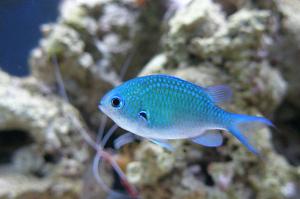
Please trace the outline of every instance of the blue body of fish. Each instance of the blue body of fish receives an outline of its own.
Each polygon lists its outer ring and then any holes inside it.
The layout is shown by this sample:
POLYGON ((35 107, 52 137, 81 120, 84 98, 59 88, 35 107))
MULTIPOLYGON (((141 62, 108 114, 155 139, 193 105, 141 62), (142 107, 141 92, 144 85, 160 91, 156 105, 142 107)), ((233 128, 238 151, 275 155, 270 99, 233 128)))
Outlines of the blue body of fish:
POLYGON ((272 126, 272 123, 266 118, 233 113, 224 110, 217 105, 229 100, 231 96, 231 90, 226 86, 221 85, 204 88, 190 82, 168 75, 152 75, 148 76, 140 77, 128 81, 112 90, 103 97, 100 103, 99 108, 122 128, 137 135, 150 139, 152 141, 168 148, 167 140, 174 139, 190 139, 199 144, 206 146, 221 146, 223 138, 219 130, 224 130, 228 131, 243 143, 253 153, 258 154, 258 152, 249 142, 242 132, 243 130, 242 124, 260 123, 272 126))

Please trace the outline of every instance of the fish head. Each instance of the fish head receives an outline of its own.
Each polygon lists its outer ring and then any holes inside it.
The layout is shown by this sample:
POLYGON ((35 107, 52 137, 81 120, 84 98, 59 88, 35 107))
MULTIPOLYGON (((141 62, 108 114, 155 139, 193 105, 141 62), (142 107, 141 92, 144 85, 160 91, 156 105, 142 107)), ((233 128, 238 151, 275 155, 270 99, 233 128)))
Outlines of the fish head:
POLYGON ((142 104, 142 99, 140 99, 138 95, 139 91, 138 92, 139 87, 137 87, 133 84, 128 83, 124 83, 108 92, 101 100, 99 104, 99 109, 110 118, 119 126, 124 129, 133 133, 139 131, 141 126, 143 122, 139 116, 139 110, 142 104))

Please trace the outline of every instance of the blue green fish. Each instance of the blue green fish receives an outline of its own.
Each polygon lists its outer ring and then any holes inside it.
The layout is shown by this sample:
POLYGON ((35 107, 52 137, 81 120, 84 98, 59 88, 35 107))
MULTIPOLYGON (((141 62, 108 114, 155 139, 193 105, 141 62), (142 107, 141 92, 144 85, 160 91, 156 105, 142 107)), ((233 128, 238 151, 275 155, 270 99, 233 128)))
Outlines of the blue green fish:
POLYGON ((221 145, 223 141, 223 136, 219 130, 224 130, 229 132, 234 136, 249 150, 255 154, 259 154, 253 145, 252 146, 246 136, 242 133, 245 129, 243 124, 248 124, 261 123, 269 126, 273 126, 270 120, 263 117, 252 116, 228 112, 218 106, 224 102, 229 100, 231 96, 231 89, 227 86, 221 85, 204 88, 190 82, 168 75, 151 75, 149 76, 139 77, 128 81, 108 92, 100 101, 99 108, 118 125, 122 128, 137 135, 148 139, 157 144, 171 150, 171 145, 166 141, 176 139, 189 139, 196 143, 210 147, 216 147, 221 145))

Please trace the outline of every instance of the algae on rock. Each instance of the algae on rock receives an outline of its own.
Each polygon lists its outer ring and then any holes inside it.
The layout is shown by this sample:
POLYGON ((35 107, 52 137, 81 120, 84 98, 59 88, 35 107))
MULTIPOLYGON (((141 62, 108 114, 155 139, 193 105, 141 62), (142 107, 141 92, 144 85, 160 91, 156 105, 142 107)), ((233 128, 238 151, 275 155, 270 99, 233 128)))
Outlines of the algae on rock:
POLYGON ((30 77, 22 79, 15 77, 11 77, 0 70, 0 138, 7 141, 1 145, 1 151, 6 151, 5 162, 1 168, 1 183, 3 184, 0 197, 8 196, 15 198, 30 197, 27 195, 33 195, 32 197, 48 197, 47 195, 52 193, 57 198, 66 198, 78 195, 81 188, 81 177, 85 169, 84 165, 89 159, 88 147, 84 142, 78 131, 78 125, 84 126, 80 119, 78 112, 70 105, 41 87, 42 83, 37 81, 30 77), (56 192, 54 187, 60 187, 60 191, 56 192), (18 137, 18 139, 7 139, 13 136, 18 137), (68 119, 68 116, 73 117, 73 119, 68 119), (77 121, 75 125, 74 120, 77 121))
POLYGON ((276 122, 281 130, 275 134, 274 143, 276 143, 276 147, 281 153, 285 155, 290 162, 295 165, 299 165, 299 158, 300 153, 299 142, 300 138, 299 133, 300 129, 299 122, 300 114, 299 116, 300 108, 299 98, 300 96, 300 84, 299 79, 300 69, 299 65, 300 61, 299 55, 300 51, 300 38, 299 34, 300 28, 299 22, 300 18, 300 2, 296 0, 291 0, 289 1, 276 1, 276 6, 272 9, 278 13, 276 45, 270 48, 270 58, 273 62, 275 67, 279 69, 282 75, 288 83, 288 88, 286 98, 275 115, 276 122))
MULTIPOLYGON (((272 10, 260 10, 253 6, 242 7, 231 15, 226 18, 219 5, 210 0, 200 1, 196 0, 179 12, 170 20, 169 29, 165 36, 165 51, 155 57, 146 67, 140 75, 159 73, 171 74, 196 83, 202 86, 217 84, 229 84, 234 90, 233 101, 229 104, 225 105, 226 109, 236 112, 256 115, 262 113, 270 117, 282 101, 286 93, 287 85, 281 74, 272 64, 266 55, 270 46, 274 45, 272 31, 274 24, 270 23, 273 16, 272 10)), ((127 165, 129 178, 141 188, 143 198, 151 198, 151 193, 156 192, 156 198, 258 198, 262 199, 269 198, 297 198, 300 184, 299 168, 292 166, 274 150, 269 129, 261 129, 251 135, 251 139, 261 152, 264 159, 262 160, 252 154, 229 133, 223 133, 227 140, 224 145, 215 149, 203 147, 184 141, 176 145, 175 157, 180 157, 186 166, 179 168, 172 164, 174 156, 168 156, 172 168, 164 173, 160 173, 160 164, 169 160, 151 164, 151 170, 142 162, 152 162, 153 158, 146 155, 146 151, 141 150, 148 144, 143 143, 136 151, 135 161, 127 165), (151 176, 151 184, 146 176, 151 176), (131 169, 137 167, 134 174, 131 169)), ((152 145, 152 151, 156 151, 159 146, 152 145)))
MULTIPOLYGON (((272 0, 267 2, 249 1, 195 0, 181 7, 167 22, 162 38, 160 28, 167 5, 166 1, 104 0, 67 0, 62 4, 60 16, 57 22, 43 26, 44 37, 37 48, 33 50, 30 60, 32 76, 22 79, 11 77, 0 71, 0 136, 8 137, 14 134, 23 139, 19 142, 7 143, 13 146, 2 146, 8 166, 0 167, 0 197, 6 198, 39 197, 69 198, 88 197, 81 192, 92 194, 87 184, 93 184, 98 189, 98 185, 90 181, 94 176, 82 177, 88 161, 88 149, 78 131, 78 126, 85 127, 84 121, 93 129, 99 125, 98 101, 107 90, 121 83, 123 73, 121 65, 132 57, 129 72, 126 78, 134 77, 141 70, 140 75, 162 73, 174 75, 203 86, 218 84, 229 84, 234 92, 232 103, 224 105, 226 110, 247 114, 271 116, 287 95, 285 103, 298 107, 288 113, 296 114, 299 106, 297 72, 299 44, 299 29, 296 12, 300 4, 294 0, 290 2, 272 0), (76 109, 56 95, 59 91, 55 68, 60 68, 70 103, 78 108, 84 120, 79 115, 76 109), (278 38, 284 40, 278 45, 278 38), (146 67, 142 66, 151 58, 146 67), (285 30, 288 34, 283 36, 285 30)), ((255 131, 250 138, 261 152, 264 159, 260 159, 252 154, 230 134, 223 132, 226 141, 223 146, 216 148, 205 148, 187 141, 174 141, 175 153, 169 153, 158 146, 148 142, 142 142, 127 152, 134 157, 126 166, 128 179, 139 188, 142 198, 171 198, 175 199, 214 198, 239 198, 278 199, 299 197, 300 177, 300 168, 289 164, 273 147, 271 130, 266 128, 255 131)), ((290 115, 283 112, 284 119, 290 115)))
POLYGON ((67 0, 62 4, 60 16, 57 23, 44 25, 43 28, 44 37, 41 41, 39 47, 33 50, 30 60, 32 75, 37 78, 44 81, 50 87, 55 87, 56 82, 54 74, 54 69, 57 61, 60 67, 66 89, 71 101, 85 116, 85 120, 95 128, 98 126, 99 117, 97 107, 99 98, 108 90, 121 83, 121 78, 125 75, 126 78, 135 76, 141 68, 156 52, 160 36, 160 21, 163 16, 165 8, 165 1, 160 1, 146 2, 144 6, 139 6, 135 1, 117 0, 118 1, 108 0, 110 1, 97 0, 79 1, 67 0), (126 75, 122 69, 122 65, 128 65, 128 60, 131 63, 126 75), (147 44, 147 48, 142 47, 147 44))

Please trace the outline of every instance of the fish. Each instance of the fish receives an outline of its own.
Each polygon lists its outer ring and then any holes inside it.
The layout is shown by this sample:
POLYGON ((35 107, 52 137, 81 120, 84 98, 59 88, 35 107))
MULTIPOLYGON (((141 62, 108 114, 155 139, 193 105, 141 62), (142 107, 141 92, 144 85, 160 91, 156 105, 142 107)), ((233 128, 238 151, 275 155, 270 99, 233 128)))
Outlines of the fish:
POLYGON ((231 100, 232 95, 232 91, 229 86, 223 85, 218 85, 206 87, 202 87, 190 82, 171 75, 161 74, 155 74, 131 79, 118 86, 110 91, 100 100, 99 109, 116 123, 120 127, 136 135, 147 139, 171 151, 174 149, 168 140, 184 139, 188 139, 195 143, 209 147, 217 147, 222 145, 223 141, 223 135, 220 131, 226 131, 230 133, 242 143, 248 150, 259 156, 259 151, 251 144, 245 133, 249 126, 256 124, 262 124, 268 126, 273 126, 272 122, 264 117, 229 112, 220 107, 220 105, 231 100))

